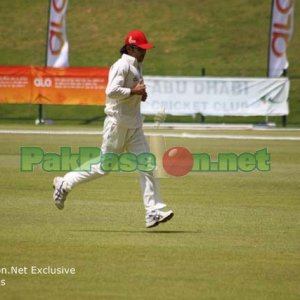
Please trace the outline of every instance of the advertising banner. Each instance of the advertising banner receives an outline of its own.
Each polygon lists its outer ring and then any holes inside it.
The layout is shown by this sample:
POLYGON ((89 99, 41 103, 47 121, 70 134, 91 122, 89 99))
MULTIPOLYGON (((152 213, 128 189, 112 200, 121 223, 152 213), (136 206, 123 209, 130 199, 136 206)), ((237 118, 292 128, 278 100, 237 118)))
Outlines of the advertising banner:
POLYGON ((164 110, 167 114, 176 115, 191 115, 199 113, 205 116, 276 116, 287 115, 289 112, 288 105, 289 83, 288 78, 229 78, 207 77, 167 77, 145 76, 144 79, 147 87, 148 97, 146 102, 142 104, 142 112, 145 114, 156 114, 160 111, 164 110))
POLYGON ((69 61, 68 57, 69 47, 66 32, 66 13, 68 4, 68 0, 50 0, 49 23, 48 31, 47 52, 47 66, 52 67, 65 67, 69 66, 69 61))
POLYGON ((293 33, 293 20, 295 0, 273 0, 272 5, 272 15, 270 33, 268 71, 268 77, 278 77, 282 75, 284 70, 288 68, 287 51, 288 45, 293 33))
MULTIPOLYGON (((156 114, 161 111, 174 115, 191 115, 199 113, 205 116, 279 116, 288 114, 289 78, 229 78, 207 77, 172 77, 144 76, 148 96, 147 101, 141 104, 143 114, 156 114)), ((53 68, 25 66, 17 67, 0 67, 0 103, 60 104, 65 105, 105 105, 106 96, 105 91, 108 80, 108 68, 79 67, 59 68, 53 68)))
POLYGON ((21 66, 17 67, 0 67, 0 103, 21 103, 44 104, 90 105, 104 105, 106 97, 105 93, 108 77, 108 73, 109 69, 105 68, 74 68, 51 68, 27 66, 21 66))
POLYGON ((30 66, 18 67, 6 67, 0 66, 0 103, 30 103, 31 95, 32 91, 31 68, 30 66))

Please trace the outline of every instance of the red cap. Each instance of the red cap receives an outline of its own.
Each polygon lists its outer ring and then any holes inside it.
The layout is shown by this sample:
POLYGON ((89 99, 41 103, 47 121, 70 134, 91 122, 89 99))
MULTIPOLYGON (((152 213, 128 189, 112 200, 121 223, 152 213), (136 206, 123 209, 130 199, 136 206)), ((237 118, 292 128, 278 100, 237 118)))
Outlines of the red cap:
POLYGON ((128 45, 134 45, 140 48, 145 49, 149 49, 154 47, 154 45, 150 43, 148 43, 147 39, 144 33, 138 30, 134 30, 130 32, 129 32, 125 39, 125 44, 128 45))

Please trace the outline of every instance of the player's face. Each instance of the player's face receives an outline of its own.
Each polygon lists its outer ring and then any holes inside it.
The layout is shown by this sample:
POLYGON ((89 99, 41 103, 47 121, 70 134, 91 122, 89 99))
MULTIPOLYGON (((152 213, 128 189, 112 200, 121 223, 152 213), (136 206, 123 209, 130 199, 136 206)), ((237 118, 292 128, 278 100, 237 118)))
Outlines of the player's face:
POLYGON ((143 62, 144 58, 146 54, 146 50, 138 47, 136 46, 130 46, 128 49, 128 54, 136 58, 138 62, 143 62))

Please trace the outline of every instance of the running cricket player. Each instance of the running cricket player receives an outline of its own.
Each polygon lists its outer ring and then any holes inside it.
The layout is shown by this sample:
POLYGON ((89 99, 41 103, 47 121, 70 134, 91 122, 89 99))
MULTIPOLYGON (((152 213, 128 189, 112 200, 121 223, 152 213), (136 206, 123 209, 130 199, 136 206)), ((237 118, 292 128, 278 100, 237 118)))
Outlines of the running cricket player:
MULTIPOLYGON (((124 46, 120 49, 121 57, 112 66, 109 73, 109 78, 106 93, 107 97, 105 110, 106 118, 104 123, 101 153, 114 153, 119 154, 126 151, 136 154, 149 153, 149 147, 144 135, 142 126, 143 120, 140 109, 141 101, 146 101, 147 97, 146 87, 143 81, 142 68, 142 64, 147 50, 154 47, 153 44, 149 43, 144 33, 138 30, 133 30, 126 36, 124 46)), ((161 210, 167 206, 160 197, 159 184, 158 179, 154 177, 152 172, 140 172, 140 179, 144 205, 146 213, 146 227, 149 228, 156 226, 171 219, 174 215, 172 210, 166 211, 161 210)), ((101 168, 101 163, 93 164, 90 171, 72 171, 68 173, 63 177, 55 177, 53 181, 53 186, 54 190, 53 197, 55 204, 58 209, 63 209, 68 193, 77 185, 105 175, 109 173, 101 168)))

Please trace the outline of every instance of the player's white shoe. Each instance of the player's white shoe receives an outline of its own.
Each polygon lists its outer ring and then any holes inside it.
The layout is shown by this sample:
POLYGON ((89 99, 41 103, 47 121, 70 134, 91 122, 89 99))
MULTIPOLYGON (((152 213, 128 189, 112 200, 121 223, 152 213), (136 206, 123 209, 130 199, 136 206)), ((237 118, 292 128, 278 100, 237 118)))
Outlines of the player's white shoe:
POLYGON ((146 214, 146 227, 149 228, 154 227, 160 224, 161 223, 169 221, 174 215, 174 214, 172 210, 165 212, 159 210, 155 210, 146 214))
POLYGON ((64 203, 68 194, 68 192, 63 188, 64 182, 63 177, 55 177, 53 181, 53 189, 54 187, 53 199, 57 208, 62 210, 64 207, 64 203))

